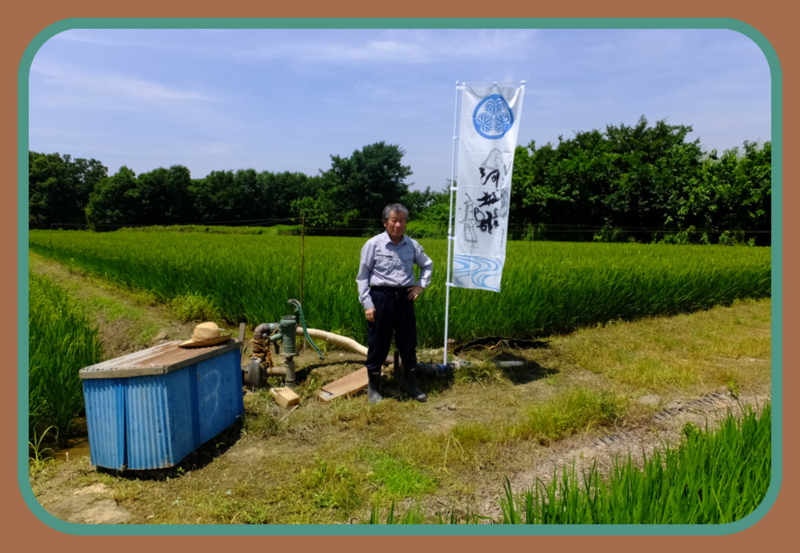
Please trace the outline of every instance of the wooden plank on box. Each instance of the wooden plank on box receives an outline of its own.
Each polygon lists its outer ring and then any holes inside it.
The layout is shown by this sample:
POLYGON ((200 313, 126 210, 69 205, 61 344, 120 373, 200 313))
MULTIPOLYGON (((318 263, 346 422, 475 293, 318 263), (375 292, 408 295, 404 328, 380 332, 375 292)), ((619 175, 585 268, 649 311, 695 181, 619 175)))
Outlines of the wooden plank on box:
POLYGON ((366 366, 344 377, 325 385, 319 393, 320 400, 329 401, 338 397, 355 393, 360 391, 366 388, 368 383, 367 371, 366 366))

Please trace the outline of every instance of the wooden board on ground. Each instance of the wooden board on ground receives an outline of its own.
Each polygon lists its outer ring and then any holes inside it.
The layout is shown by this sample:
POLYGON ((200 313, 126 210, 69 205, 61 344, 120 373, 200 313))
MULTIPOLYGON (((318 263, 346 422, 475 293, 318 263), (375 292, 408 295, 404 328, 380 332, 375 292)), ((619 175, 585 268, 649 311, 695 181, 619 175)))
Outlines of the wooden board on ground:
POLYGON ((344 377, 325 385, 319 393, 319 397, 324 401, 329 401, 337 397, 344 395, 349 395, 360 391, 367 387, 368 382, 367 371, 366 367, 363 367, 344 377))

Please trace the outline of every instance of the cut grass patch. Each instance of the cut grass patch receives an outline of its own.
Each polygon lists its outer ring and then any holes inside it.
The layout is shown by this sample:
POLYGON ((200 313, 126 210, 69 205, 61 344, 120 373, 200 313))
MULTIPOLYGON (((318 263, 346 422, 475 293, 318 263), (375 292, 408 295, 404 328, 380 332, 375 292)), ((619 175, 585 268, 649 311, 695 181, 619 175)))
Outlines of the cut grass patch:
POLYGON ((509 437, 534 440, 543 445, 547 445, 580 432, 590 432, 602 426, 612 426, 618 423, 626 413, 628 403, 627 399, 608 392, 582 389, 570 390, 543 404, 534 404, 525 409, 523 422, 509 425, 504 433, 509 437))
POLYGON ((381 486, 381 492, 390 499, 400 499, 419 496, 434 491, 437 486, 436 482, 417 469, 410 465, 408 461, 383 453, 379 453, 373 456, 371 478, 381 486))
POLYGON ((346 514, 352 513, 356 509, 361 506, 363 500, 365 484, 365 475, 347 462, 328 460, 321 457, 316 457, 310 467, 302 468, 300 474, 300 480, 310 501, 310 505, 317 509, 326 510, 339 510, 346 514))
POLYGON ((654 392, 677 390, 683 393, 707 393, 732 381, 745 388, 769 378, 770 370, 771 345, 769 321, 769 301, 739 300, 729 307, 720 307, 688 315, 684 314, 666 318, 650 318, 621 325, 606 325, 601 328, 579 330, 567 337, 552 339, 550 347, 579 367, 608 378, 610 382, 622 388, 654 392))

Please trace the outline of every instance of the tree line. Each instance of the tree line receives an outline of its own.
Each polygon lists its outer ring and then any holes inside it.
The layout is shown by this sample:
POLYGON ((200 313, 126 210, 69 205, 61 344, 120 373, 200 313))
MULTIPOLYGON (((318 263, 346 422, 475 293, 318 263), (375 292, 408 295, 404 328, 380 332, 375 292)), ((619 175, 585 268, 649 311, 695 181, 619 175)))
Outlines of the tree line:
MULTIPOLYGON (((686 141, 692 127, 659 121, 650 126, 643 116, 635 125, 606 126, 605 130, 580 131, 567 140, 560 136, 556 144, 518 146, 515 151, 509 221, 512 238, 529 239, 726 243, 746 241, 764 246, 770 244, 771 143, 744 142, 742 149, 704 152, 697 141, 686 141)), ((295 172, 257 172, 253 169, 211 171, 205 178, 193 179, 185 166, 177 165, 137 175, 126 166, 111 176, 99 160, 74 159, 68 155, 29 152, 29 224, 31 228, 80 227, 104 230, 128 226, 205 224, 260 225, 303 222, 308 233, 362 235, 380 228, 380 208, 398 200, 412 213, 408 231, 420 236, 446 236, 450 201, 449 182, 439 191, 409 189, 410 167, 402 163, 404 152, 399 146, 378 142, 354 151, 350 157, 331 156, 331 168, 312 176, 295 172)))

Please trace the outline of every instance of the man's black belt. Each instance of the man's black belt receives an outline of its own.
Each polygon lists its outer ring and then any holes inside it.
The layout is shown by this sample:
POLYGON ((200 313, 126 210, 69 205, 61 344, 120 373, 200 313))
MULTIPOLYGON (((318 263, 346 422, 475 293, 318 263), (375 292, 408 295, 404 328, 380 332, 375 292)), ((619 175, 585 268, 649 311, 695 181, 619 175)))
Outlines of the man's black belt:
POLYGON ((381 292, 398 292, 405 291, 411 286, 402 286, 398 287, 392 286, 371 286, 370 289, 375 290, 381 292))
POLYGON ((374 290, 383 294, 390 294, 396 297, 406 296, 408 294, 408 290, 411 286, 370 286, 369 290, 374 290))

